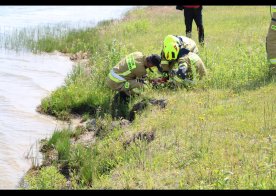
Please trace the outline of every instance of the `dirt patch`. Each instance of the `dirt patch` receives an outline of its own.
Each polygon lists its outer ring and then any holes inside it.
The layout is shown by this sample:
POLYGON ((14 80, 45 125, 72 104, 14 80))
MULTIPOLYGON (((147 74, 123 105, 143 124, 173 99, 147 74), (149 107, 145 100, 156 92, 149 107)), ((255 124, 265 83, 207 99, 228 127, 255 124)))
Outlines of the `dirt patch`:
POLYGON ((88 147, 92 144, 95 143, 96 139, 95 136, 95 132, 86 132, 82 134, 76 139, 76 138, 73 139, 71 143, 73 144, 71 145, 75 145, 80 144, 86 147, 88 147))
POLYGON ((89 64, 89 57, 90 57, 88 53, 86 52, 80 51, 74 54, 67 54, 71 56, 69 57, 71 61, 72 61, 76 64, 82 64, 80 65, 84 66, 84 68, 87 68, 89 64))
POLYGON ((165 108, 167 104, 167 100, 163 99, 158 100, 156 99, 151 99, 147 100, 143 100, 140 102, 134 105, 129 114, 129 121, 132 122, 135 118, 136 114, 142 113, 140 112, 143 111, 149 104, 154 105, 161 106, 159 107, 163 109, 165 108))
MULTIPOLYGON (((70 53, 63 53, 56 50, 54 52, 50 53, 46 53, 45 54, 49 55, 55 55, 67 57, 76 64, 79 64, 88 65, 89 61, 89 59, 90 55, 86 52, 80 51, 74 54, 70 53)), ((43 54, 45 53, 43 52, 41 53, 43 54)))
POLYGON ((136 133, 130 137, 130 138, 123 142, 123 146, 125 149, 132 143, 137 143, 137 141, 146 141, 148 143, 154 140, 155 138, 155 131, 149 131, 145 132, 140 132, 136 133))

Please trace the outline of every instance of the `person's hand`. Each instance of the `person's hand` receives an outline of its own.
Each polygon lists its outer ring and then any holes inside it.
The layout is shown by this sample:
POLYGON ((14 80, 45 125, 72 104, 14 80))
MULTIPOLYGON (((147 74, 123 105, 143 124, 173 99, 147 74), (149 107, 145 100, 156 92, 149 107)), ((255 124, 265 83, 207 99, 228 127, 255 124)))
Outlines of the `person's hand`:
POLYGON ((186 79, 187 74, 186 71, 187 73, 187 68, 183 66, 180 66, 176 73, 178 77, 184 80, 186 79))
POLYGON ((174 69, 169 72, 169 77, 174 77, 176 75, 177 71, 178 70, 174 70, 174 69))
POLYGON ((137 82, 145 84, 146 83, 144 79, 143 78, 139 78, 138 80, 137 78, 137 82))

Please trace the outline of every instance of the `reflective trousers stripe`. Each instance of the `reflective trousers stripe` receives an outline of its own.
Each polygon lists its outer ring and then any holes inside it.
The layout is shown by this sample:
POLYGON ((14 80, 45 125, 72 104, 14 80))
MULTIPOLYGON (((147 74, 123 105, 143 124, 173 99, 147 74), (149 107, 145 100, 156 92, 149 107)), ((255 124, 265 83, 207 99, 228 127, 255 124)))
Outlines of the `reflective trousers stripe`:
POLYGON ((276 58, 272 59, 269 59, 269 60, 271 64, 275 64, 276 66, 276 58))
POLYGON ((119 75, 124 76, 126 76, 130 74, 131 72, 132 71, 128 70, 127 71, 119 74, 119 75))
POLYGON ((162 63, 160 64, 162 64, 166 65, 169 64, 169 62, 164 60, 160 62, 162 63))
POLYGON ((108 75, 110 79, 117 83, 125 82, 126 80, 122 77, 114 72, 114 70, 112 69, 109 74, 110 75, 108 75))

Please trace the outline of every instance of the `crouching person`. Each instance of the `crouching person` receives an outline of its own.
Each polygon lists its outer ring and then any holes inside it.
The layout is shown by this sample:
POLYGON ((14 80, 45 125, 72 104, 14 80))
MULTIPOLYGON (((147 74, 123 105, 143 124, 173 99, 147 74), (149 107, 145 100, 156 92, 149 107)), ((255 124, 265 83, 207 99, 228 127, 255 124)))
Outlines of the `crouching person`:
POLYGON ((163 42, 163 47, 161 53, 161 58, 160 69, 167 81, 171 78, 186 85, 187 84, 195 84, 197 79, 201 80, 206 74, 207 76, 207 71, 203 62, 196 52, 191 52, 191 48, 185 47, 179 40, 179 36, 175 40, 175 36, 167 35, 163 42))
POLYGON ((195 84, 196 82, 197 81, 203 79, 203 77, 207 75, 207 71, 203 62, 200 57, 196 54, 191 52, 188 52, 187 54, 182 57, 181 56, 178 60, 178 65, 176 69, 173 69, 169 71, 169 76, 174 77, 175 80, 179 82, 183 82, 187 84, 195 84))
POLYGON ((145 56, 142 52, 134 52, 121 59, 117 64, 117 65, 112 68, 106 79, 106 83, 108 87, 115 91, 118 91, 114 98, 112 106, 112 113, 113 111, 112 118, 121 117, 126 118, 126 114, 128 109, 127 107, 130 96, 137 95, 141 94, 141 92, 146 85, 144 80, 147 75, 147 69, 155 66, 159 67, 161 59, 160 55, 154 54, 149 56, 145 56))

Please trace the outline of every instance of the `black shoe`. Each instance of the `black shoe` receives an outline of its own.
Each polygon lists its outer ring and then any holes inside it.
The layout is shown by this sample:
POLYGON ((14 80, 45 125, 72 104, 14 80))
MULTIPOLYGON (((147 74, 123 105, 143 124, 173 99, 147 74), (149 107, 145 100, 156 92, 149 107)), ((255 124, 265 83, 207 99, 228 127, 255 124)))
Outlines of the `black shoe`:
POLYGON ((204 47, 205 43, 206 42, 203 41, 199 42, 200 46, 204 47))
POLYGON ((111 114, 113 119, 118 119, 122 118, 126 119, 128 115, 128 109, 129 111, 128 104, 130 100, 130 97, 126 94, 123 92, 118 92, 114 97, 113 102, 112 100, 111 110, 111 114))

